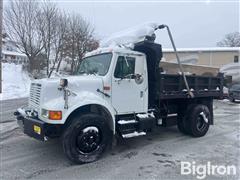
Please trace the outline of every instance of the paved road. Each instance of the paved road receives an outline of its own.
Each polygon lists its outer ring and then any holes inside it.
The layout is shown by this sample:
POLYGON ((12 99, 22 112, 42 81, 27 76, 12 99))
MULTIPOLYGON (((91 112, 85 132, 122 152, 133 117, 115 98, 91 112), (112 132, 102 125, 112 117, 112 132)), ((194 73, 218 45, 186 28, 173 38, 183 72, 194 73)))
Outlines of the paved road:
MULTIPOLYGON (((56 140, 44 143, 37 141, 26 136, 17 128, 0 141, 1 163, 0 172, 0 179, 94 179, 176 179, 180 180, 195 179, 195 176, 190 175, 186 176, 180 175, 180 161, 187 161, 205 164, 210 160, 212 164, 223 165, 236 165, 239 169, 239 157, 240 143, 239 139, 240 135, 239 128, 240 119, 239 115, 240 109, 240 104, 234 104, 227 102, 220 102, 216 101, 214 113, 215 115, 215 125, 211 127, 207 135, 201 138, 193 138, 179 133, 176 127, 166 128, 156 128, 154 132, 147 136, 129 139, 123 142, 119 142, 113 149, 109 149, 99 161, 93 163, 82 165, 74 165, 66 159, 63 153, 60 141, 56 140)), ((2 102, 2 109, 9 111, 14 110, 18 104, 25 103, 25 99, 2 102)), ((238 179, 239 175, 233 176, 211 176, 206 179, 238 179)), ((5 113, 4 117, 6 117, 10 120, 13 120, 5 113)), ((6 121, 3 118, 1 122, 6 121)))
POLYGON ((13 130, 17 129, 18 127, 17 122, 16 124, 15 118, 13 114, 16 110, 16 109, 20 107, 28 105, 27 104, 27 98, 22 98, 18 99, 14 99, 2 101, 0 101, 0 140, 4 139, 11 135, 12 132, 13 134, 13 130))
POLYGON ((0 123, 2 123, 9 122, 14 120, 13 112, 17 110, 16 109, 22 106, 27 105, 27 98, 22 98, 20 99, 14 99, 2 101, 0 101, 0 114, 1 118, 0 119, 0 123))

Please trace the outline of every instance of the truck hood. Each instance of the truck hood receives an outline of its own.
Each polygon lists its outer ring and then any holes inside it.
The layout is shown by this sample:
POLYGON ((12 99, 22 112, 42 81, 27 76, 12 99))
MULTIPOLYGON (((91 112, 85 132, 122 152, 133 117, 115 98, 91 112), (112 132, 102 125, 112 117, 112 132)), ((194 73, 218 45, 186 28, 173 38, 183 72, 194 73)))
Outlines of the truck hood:
MULTIPOLYGON (((97 85, 103 86, 103 82, 102 77, 98 76, 90 75, 86 76, 85 75, 81 76, 72 76, 62 77, 68 80, 68 85, 69 89, 90 89, 96 86, 97 85)), ((43 78, 45 79, 35 80, 33 82, 42 84, 45 88, 50 85, 53 85, 58 88, 59 87, 60 79, 62 78, 43 78)))
MULTIPOLYGON (((39 108, 35 108, 39 110, 41 105, 48 103, 47 104, 54 102, 64 104, 63 95, 63 91, 58 90, 60 81, 61 78, 45 78, 47 79, 34 80, 32 83, 30 93, 29 103, 30 105, 34 103, 33 101, 36 99, 36 95, 40 94, 38 106, 39 108), (37 85, 42 88, 36 92, 35 88, 33 87, 37 85)), ((74 104, 77 99, 84 94, 88 93, 97 95, 97 96, 101 95, 101 94, 97 92, 97 89, 103 90, 103 81, 102 77, 93 75, 84 75, 82 76, 73 76, 63 77, 68 80, 68 87, 74 96, 69 96, 69 105, 74 104)))

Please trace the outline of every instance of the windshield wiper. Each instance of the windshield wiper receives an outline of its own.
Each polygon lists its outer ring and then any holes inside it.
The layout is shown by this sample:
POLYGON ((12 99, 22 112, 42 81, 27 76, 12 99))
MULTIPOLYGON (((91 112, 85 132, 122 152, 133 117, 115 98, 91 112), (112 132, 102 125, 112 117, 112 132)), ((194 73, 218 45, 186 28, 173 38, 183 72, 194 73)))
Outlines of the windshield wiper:
POLYGON ((97 73, 95 72, 91 72, 81 71, 77 73, 79 74, 82 75, 80 74, 93 75, 97 75, 97 73))
POLYGON ((78 74, 85 74, 87 72, 83 71, 79 71, 78 74))
POLYGON ((96 69, 91 69, 93 70, 89 70, 88 74, 98 75, 96 74, 98 74, 98 70, 96 69))

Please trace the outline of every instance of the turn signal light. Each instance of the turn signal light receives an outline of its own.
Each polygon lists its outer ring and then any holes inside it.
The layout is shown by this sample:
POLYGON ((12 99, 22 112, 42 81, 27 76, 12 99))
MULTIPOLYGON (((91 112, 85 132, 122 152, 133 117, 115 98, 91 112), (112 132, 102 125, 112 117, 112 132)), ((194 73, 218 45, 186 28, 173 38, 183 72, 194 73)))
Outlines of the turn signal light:
POLYGON ((52 120, 61 120, 62 118, 62 112, 60 111, 49 111, 49 119, 52 120))
POLYGON ((110 86, 105 86, 102 88, 106 91, 109 91, 111 89, 110 86))

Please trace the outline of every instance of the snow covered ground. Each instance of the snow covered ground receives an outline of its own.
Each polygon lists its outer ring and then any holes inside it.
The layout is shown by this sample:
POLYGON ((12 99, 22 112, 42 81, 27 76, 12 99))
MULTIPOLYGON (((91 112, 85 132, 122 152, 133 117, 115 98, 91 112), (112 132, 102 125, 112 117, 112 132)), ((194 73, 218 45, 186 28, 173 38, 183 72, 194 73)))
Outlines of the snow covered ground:
POLYGON ((2 63, 2 76, 3 80, 2 82, 3 88, 3 92, 4 93, 0 94, 0 100, 13 99, 15 98, 26 97, 29 95, 30 81, 28 74, 22 71, 22 65, 18 65, 11 63, 2 63))

